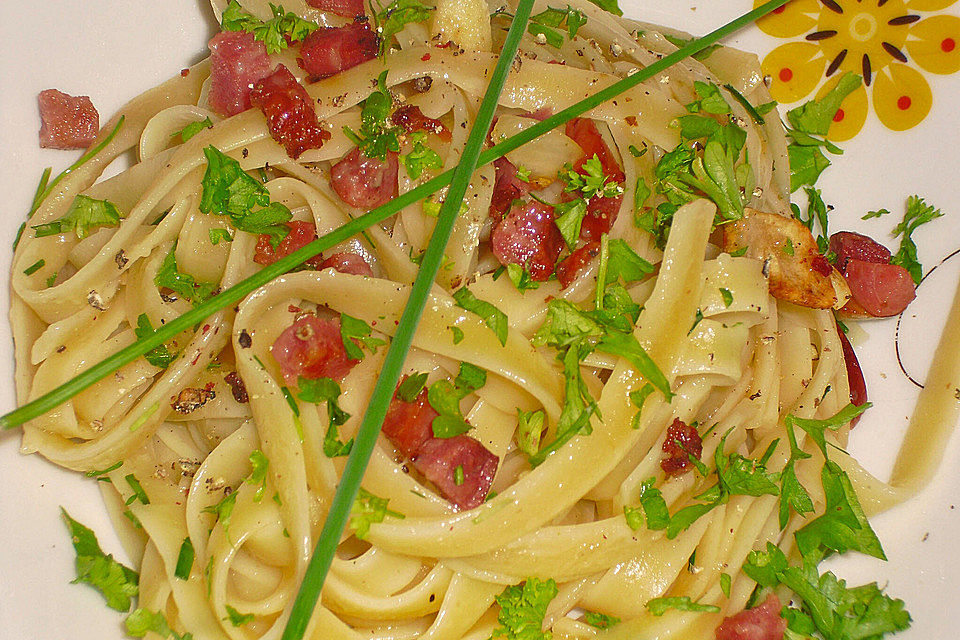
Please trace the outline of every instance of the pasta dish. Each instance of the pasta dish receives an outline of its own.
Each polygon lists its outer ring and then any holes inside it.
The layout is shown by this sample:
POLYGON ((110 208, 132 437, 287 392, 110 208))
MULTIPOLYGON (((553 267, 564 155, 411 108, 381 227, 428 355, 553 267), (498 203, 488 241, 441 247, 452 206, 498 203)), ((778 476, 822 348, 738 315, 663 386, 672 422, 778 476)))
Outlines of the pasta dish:
MULTIPOLYGON (((779 117, 754 54, 713 46, 474 171, 375 449, 306 636, 328 640, 391 639, 874 638, 909 627, 904 603, 875 584, 848 585, 818 564, 835 553, 886 557, 866 518, 907 499, 930 481, 956 419, 957 354, 939 353, 889 483, 873 478, 846 449, 849 431, 870 404, 842 318, 896 315, 914 298, 910 267, 865 236, 826 233, 826 209, 794 154, 828 151, 825 126, 861 77, 847 71, 821 100, 779 117)), ((218 23, 208 57, 131 101, 86 140, 83 160, 61 178, 46 177, 14 251, 11 302, 18 405, 30 402, 280 258, 457 165, 516 8, 473 0, 299 1, 279 7, 260 0, 212 0, 218 23), (104 170, 124 156, 134 159, 119 173, 104 170)), ((134 637, 280 639, 443 202, 442 189, 323 252, 24 425, 21 450, 97 480, 132 570, 100 551, 91 531, 65 513, 77 556, 78 579, 99 588, 134 637)), ((562 6, 537 1, 486 139, 489 147, 684 46, 689 34, 620 17, 615 3, 572 0, 562 6)), ((40 97, 49 145, 70 144, 43 106, 72 98, 58 93, 40 97)), ((925 221, 940 215, 920 199, 911 204, 925 221)))

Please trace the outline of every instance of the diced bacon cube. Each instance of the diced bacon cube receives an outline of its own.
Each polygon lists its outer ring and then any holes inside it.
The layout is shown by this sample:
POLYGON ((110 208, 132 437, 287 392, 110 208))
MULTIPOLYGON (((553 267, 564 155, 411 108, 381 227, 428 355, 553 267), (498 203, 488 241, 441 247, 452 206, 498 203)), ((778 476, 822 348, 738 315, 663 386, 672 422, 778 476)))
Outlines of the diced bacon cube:
POLYGON ((37 96, 41 120, 41 127, 39 132, 40 146, 44 148, 63 149, 86 149, 96 137, 99 130, 99 115, 88 96, 72 96, 54 89, 46 89, 37 96))
POLYGON ((348 358, 341 335, 339 318, 321 319, 313 315, 304 315, 281 333, 271 347, 271 354, 280 366, 285 381, 291 385, 296 385, 299 376, 310 379, 326 377, 342 380, 358 361, 348 358))
POLYGON ((339 252, 331 255, 322 262, 319 268, 321 269, 332 268, 340 273, 356 275, 360 275, 372 277, 374 275, 372 269, 367 261, 359 254, 348 252, 339 252))
POLYGON ((830 235, 829 247, 830 251, 836 254, 836 265, 841 274, 845 271, 848 260, 855 259, 875 263, 890 264, 891 252, 884 246, 867 236, 855 232, 841 231, 830 235))
POLYGON ((461 509, 472 509, 483 503, 488 494, 496 473, 499 459, 474 438, 464 435, 459 435, 448 439, 430 438, 422 444, 414 460, 415 467, 431 482, 437 487, 443 497, 461 509), (458 478, 457 467, 462 469, 462 478, 458 478), (462 480, 461 484, 456 483, 458 479, 462 480))
POLYGON ((787 626, 787 621, 780 616, 781 604, 776 595, 771 593, 762 604, 751 609, 745 610, 724 619, 720 625, 716 628, 715 635, 716 640, 782 640, 787 626))
POLYGON ((368 210, 383 204, 395 197, 398 189, 397 177, 399 164, 396 153, 387 151, 385 159, 370 158, 360 152, 359 148, 355 148, 331 168, 331 185, 342 200, 351 206, 368 210))
POLYGON ((379 52, 379 45, 377 36, 365 21, 357 21, 342 27, 322 27, 312 32, 301 42, 299 65, 314 78, 319 79, 329 77, 367 61, 376 58, 379 52))
POLYGON ((600 253, 600 242, 596 240, 590 242, 574 251, 557 265, 556 270, 557 278, 563 289, 567 287, 577 278, 584 267, 600 253))
POLYGON ((310 97, 306 90, 286 67, 281 64, 276 67, 273 73, 259 80, 255 85, 249 96, 251 105, 260 108, 267 118, 270 132, 274 140, 283 145, 289 157, 296 159, 306 150, 320 148, 325 140, 329 140, 332 134, 320 125, 310 97))
POLYGON ((308 6, 349 18, 364 15, 364 0, 307 0, 308 6))
POLYGON ((402 128, 409 133, 416 131, 422 131, 436 134, 441 140, 450 141, 451 137, 450 131, 446 127, 440 120, 426 117, 422 112, 419 107, 412 105, 405 105, 400 107, 392 114, 391 119, 394 124, 402 128))
POLYGON ((382 431, 401 454, 408 457, 414 457, 426 441, 433 438, 432 421, 439 415, 428 402, 427 390, 423 389, 413 402, 406 402, 395 395, 390 404, 383 424, 382 431))
POLYGON ((702 439, 695 428, 686 424, 677 417, 668 428, 662 447, 665 456, 661 459, 661 468, 668 475, 680 475, 691 466, 690 455, 699 460, 702 453, 702 439))
MULTIPOLYGON (((613 182, 623 184, 625 175, 614 154, 604 140, 593 120, 586 118, 576 118, 567 123, 565 133, 583 150, 583 154, 573 166, 576 171, 584 174, 583 165, 596 155, 602 166, 604 174, 613 182)), ((623 199, 623 195, 614 197, 592 198, 588 204, 588 209, 581 226, 581 238, 588 240, 598 240, 603 233, 609 232, 619 212, 623 199)))
POLYGON ((209 105, 214 111, 227 118, 250 108, 250 93, 254 85, 260 80, 271 73, 272 66, 264 43, 254 39, 253 34, 243 31, 218 33, 209 41, 208 46, 211 52, 209 105))
MULTIPOLYGON (((303 247, 317 238, 316 229, 313 223, 304 221, 291 221, 286 223, 290 230, 288 234, 279 244, 275 250, 270 242, 270 236, 262 233, 258 238, 255 250, 254 262, 263 265, 269 265, 303 247)), ((321 268, 322 259, 319 253, 308 260, 304 263, 314 268, 321 268)))
POLYGON ((504 157, 494 160, 495 172, 495 181, 493 194, 490 207, 490 215, 497 224, 509 211, 514 201, 531 190, 531 185, 518 179, 516 166, 504 157))
POLYGON ((556 261, 563 248, 564 241, 554 221, 553 208, 536 200, 513 206, 508 214, 494 229, 491 235, 491 243, 493 252, 502 265, 515 264, 525 267, 534 281, 546 281, 553 272, 556 261))

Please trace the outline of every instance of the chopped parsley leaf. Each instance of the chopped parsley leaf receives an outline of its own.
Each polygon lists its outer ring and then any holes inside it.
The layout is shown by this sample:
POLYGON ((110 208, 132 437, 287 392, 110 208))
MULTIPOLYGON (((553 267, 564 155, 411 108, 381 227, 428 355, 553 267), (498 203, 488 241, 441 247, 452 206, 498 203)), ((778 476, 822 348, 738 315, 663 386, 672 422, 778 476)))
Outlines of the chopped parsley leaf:
POLYGON ((180 548, 174 574, 176 578, 183 580, 188 580, 193 566, 195 555, 195 549, 188 535, 183 541, 180 548))
POLYGON ((192 122, 188 124, 180 131, 174 134, 170 137, 180 136, 182 142, 186 142, 206 128, 212 128, 214 124, 208 115, 204 120, 192 122))
POLYGON ((503 638, 507 640, 550 640, 552 634, 541 631, 541 629, 548 605, 558 594, 556 582, 552 579, 543 581, 533 577, 518 585, 509 586, 495 599, 500 608, 498 615, 499 628, 494 629, 491 639, 503 638))
POLYGON ((908 197, 906 211, 902 221, 893 229, 893 236, 901 238, 901 243, 897 253, 892 256, 890 262, 904 267, 910 274, 915 283, 919 285, 922 279, 922 266, 918 260, 917 246, 912 238, 912 234, 918 227, 943 215, 940 210, 926 203, 923 199, 916 195, 908 197))
POLYGON ((315 404, 326 402, 328 415, 328 426, 325 434, 323 446, 324 454, 330 458, 346 456, 351 452, 354 440, 352 438, 346 442, 340 441, 338 427, 343 426, 351 415, 341 408, 338 403, 341 392, 341 388, 335 380, 328 378, 309 379, 301 377, 298 380, 299 393, 298 398, 303 401, 315 404))
POLYGON ((269 5, 273 14, 272 18, 265 22, 246 12, 236 0, 231 0, 224 11, 221 18, 221 27, 223 31, 246 31, 252 33, 255 39, 264 42, 268 53, 272 54, 280 52, 288 47, 287 38, 292 42, 301 41, 308 35, 318 28, 318 24, 300 18, 296 13, 285 11, 282 5, 269 5))
MULTIPOLYGON (((163 343, 144 354, 144 358, 152 365, 161 369, 167 368, 172 361, 176 358, 176 354, 172 354, 163 343)), ((154 334, 155 331, 147 313, 142 313, 138 318, 137 327, 135 327, 134 332, 137 339, 141 340, 154 334)))
POLYGON ((484 322, 495 334, 501 345, 505 346, 508 335, 508 318, 504 313, 492 304, 478 298, 465 286, 454 292, 453 296, 458 306, 480 317, 484 322))
POLYGON ((681 596, 679 597, 668 597, 654 598, 646 603, 646 607, 651 614, 655 616, 661 616, 667 611, 671 609, 692 612, 706 612, 715 613, 720 612, 720 608, 714 605, 706 605, 695 602, 688 596, 681 596))
POLYGON ((235 627, 243 626, 254 620, 255 615, 251 613, 246 614, 242 614, 234 608, 228 604, 224 606, 228 615, 224 620, 229 620, 231 624, 235 627))
POLYGON ((364 321, 341 312, 340 316, 341 326, 341 336, 347 356, 354 360, 362 360, 364 356, 360 347, 355 343, 358 342, 375 354, 378 347, 387 343, 384 339, 372 337, 372 327, 364 321))
POLYGON ((81 240, 90 235, 92 231, 101 227, 118 227, 123 216, 114 204, 106 200, 99 200, 80 194, 75 197, 70 207, 63 216, 51 222, 32 226, 35 231, 35 237, 43 237, 75 231, 77 238, 81 240))
POLYGON ((62 507, 61 512, 70 533, 76 554, 75 565, 78 577, 72 583, 86 583, 97 589, 105 598, 108 606, 118 611, 129 611, 133 599, 138 593, 138 574, 115 560, 112 555, 106 555, 100 547, 93 531, 72 518, 62 507))
POLYGON ((383 522, 386 516, 402 519, 406 517, 401 513, 392 511, 387 508, 389 500, 377 496, 360 487, 359 493, 351 509, 349 527, 358 539, 364 539, 369 531, 371 524, 383 522))

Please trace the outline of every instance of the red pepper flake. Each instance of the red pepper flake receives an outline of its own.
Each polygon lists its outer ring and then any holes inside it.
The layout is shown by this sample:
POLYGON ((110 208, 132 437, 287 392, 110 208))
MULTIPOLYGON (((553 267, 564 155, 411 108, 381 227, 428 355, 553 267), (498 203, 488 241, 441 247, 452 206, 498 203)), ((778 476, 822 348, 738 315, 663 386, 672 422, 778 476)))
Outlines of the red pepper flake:
POLYGON ((182 77, 186 77, 189 75, 190 71, 190 69, 189 68, 185 68, 181 70, 180 74, 182 77))
POLYGON ((638 125, 637 117, 633 116, 626 116, 625 119, 626 122, 629 126, 634 127, 638 125))
POLYGON ((682 474, 691 466, 690 455, 699 460, 702 454, 702 441, 696 429, 686 424, 677 417, 668 429, 662 448, 665 455, 661 460, 660 466, 667 475, 673 476, 682 474))
POLYGON ((431 55, 428 51, 428 53, 424 54, 421 58, 422 61, 428 61, 431 59, 431 55))
POLYGON ((303 310, 299 307, 292 304, 288 306, 288 312, 296 314, 297 313, 299 313, 303 310))

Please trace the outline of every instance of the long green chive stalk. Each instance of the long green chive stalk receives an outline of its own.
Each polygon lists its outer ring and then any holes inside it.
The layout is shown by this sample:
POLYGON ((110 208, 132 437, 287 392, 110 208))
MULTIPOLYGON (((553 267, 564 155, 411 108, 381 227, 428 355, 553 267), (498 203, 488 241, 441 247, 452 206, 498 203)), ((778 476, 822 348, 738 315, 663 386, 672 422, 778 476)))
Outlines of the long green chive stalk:
POLYGON ((534 0, 519 0, 518 7, 463 151, 459 164, 453 171, 453 176, 420 266, 373 391, 312 557, 308 565, 281 640, 301 640, 315 607, 349 516, 399 378, 427 299, 439 269, 468 185, 476 167, 502 91, 525 29, 534 0))
MULTIPOLYGON (((23 406, 0 417, 0 424, 5 429, 16 427, 45 413, 65 402, 101 379, 223 308, 235 304, 255 290, 303 263, 310 258, 361 232, 368 227, 431 195, 451 182, 454 170, 448 170, 389 202, 351 221, 283 258, 161 327, 153 334, 136 342, 108 357, 65 383, 23 406)), ((687 44, 634 74, 611 85, 481 153, 477 165, 489 163, 554 128, 561 125, 706 48, 785 4, 789 0, 771 0, 706 35, 687 44)))

